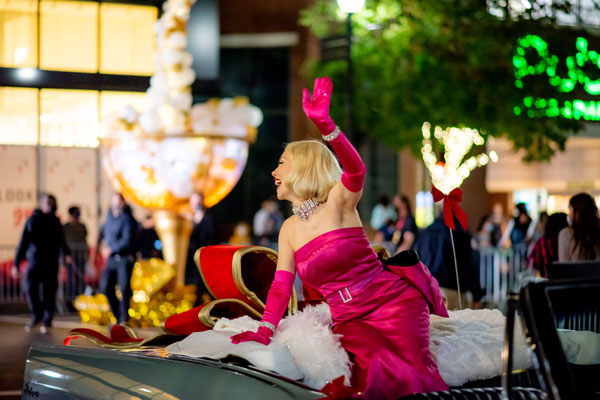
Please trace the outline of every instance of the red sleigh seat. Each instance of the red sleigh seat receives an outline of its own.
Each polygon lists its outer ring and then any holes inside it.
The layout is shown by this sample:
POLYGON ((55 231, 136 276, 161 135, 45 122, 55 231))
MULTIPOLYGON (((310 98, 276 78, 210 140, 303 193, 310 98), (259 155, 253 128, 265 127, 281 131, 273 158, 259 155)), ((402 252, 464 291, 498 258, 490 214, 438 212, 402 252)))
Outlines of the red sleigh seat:
MULTIPOLYGON (((218 318, 226 317, 231 319, 247 315, 259 320, 262 316, 271 282, 273 281, 277 265, 277 252, 268 248, 257 246, 245 246, 215 245, 201 248, 196 251, 194 259, 207 289, 216 300, 207 303, 182 313, 169 317, 163 324, 163 329, 168 333, 180 335, 186 335, 193 332, 211 329, 218 318)), ((288 315, 296 312, 298 307, 296 294, 294 290, 288 306, 288 315)))

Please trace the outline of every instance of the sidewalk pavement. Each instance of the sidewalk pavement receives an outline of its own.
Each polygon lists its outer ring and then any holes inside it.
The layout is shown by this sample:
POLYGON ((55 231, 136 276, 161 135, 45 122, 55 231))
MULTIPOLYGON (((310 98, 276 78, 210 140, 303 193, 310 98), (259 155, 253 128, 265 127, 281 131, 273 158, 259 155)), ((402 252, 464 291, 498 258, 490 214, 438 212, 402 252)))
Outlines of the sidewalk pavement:
MULTIPOLYGON (((69 313, 71 314, 55 315, 53 319, 52 326, 58 328, 72 329, 84 326, 78 314, 76 313, 69 313)), ((31 314, 2 314, 0 317, 0 322, 27 325, 31 320, 31 314)), ((104 328, 104 332, 108 328, 97 325, 92 325, 88 324, 86 327, 98 330, 104 328)))
MULTIPOLYGON (((57 314, 53 321, 53 325, 46 334, 41 333, 39 326, 27 333, 24 328, 31 321, 31 314, 23 312, 12 314, 6 314, 7 309, 0 313, 0 336, 2 340, 0 344, 0 354, 4 354, 0 359, 0 400, 16 400, 22 397, 21 391, 23 384, 25 363, 30 346, 35 343, 43 343, 61 345, 71 329, 83 327, 93 329, 105 335, 109 336, 109 327, 82 323, 78 313, 62 314, 57 314)), ((163 331, 159 328, 134 328, 137 335, 143 338, 150 337, 163 331)), ((85 339, 77 339, 72 342, 73 346, 88 347, 98 347, 90 341, 85 339)))
MULTIPOLYGON (((67 314, 55 315, 51 327, 65 330, 65 335, 69 330, 77 328, 88 328, 99 332, 104 335, 109 336, 112 325, 101 325, 85 323, 82 322, 78 313, 71 313, 67 314)), ((26 326, 31 320, 31 314, 0 314, 0 323, 16 324, 26 326)), ((165 332, 161 328, 157 327, 147 328, 131 327, 139 338, 148 338, 165 332)), ((75 345, 85 345, 81 342, 89 342, 85 339, 79 339, 72 343, 75 345)))

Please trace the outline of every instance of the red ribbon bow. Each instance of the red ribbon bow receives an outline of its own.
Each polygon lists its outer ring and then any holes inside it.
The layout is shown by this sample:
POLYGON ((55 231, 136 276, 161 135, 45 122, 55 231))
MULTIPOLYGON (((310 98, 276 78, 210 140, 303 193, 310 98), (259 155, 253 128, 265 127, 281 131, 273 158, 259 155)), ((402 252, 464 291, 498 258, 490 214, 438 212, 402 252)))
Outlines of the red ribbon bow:
POLYGON ((456 217, 466 232, 467 229, 467 216, 458 203, 462 202, 462 191, 459 187, 454 189, 447 195, 442 192, 433 186, 432 185, 431 193, 435 203, 443 199, 443 215, 445 224, 451 229, 455 231, 454 217, 456 217))

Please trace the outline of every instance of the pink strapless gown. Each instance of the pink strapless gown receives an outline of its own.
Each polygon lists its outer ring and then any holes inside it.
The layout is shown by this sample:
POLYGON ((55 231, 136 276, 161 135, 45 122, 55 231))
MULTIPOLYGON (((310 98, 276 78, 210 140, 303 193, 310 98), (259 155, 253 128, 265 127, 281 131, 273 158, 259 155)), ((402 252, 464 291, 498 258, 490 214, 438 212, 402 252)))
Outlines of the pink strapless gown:
MULTIPOLYGON (((341 343, 349 353, 353 364, 353 386, 359 387, 362 392, 361 397, 369 399, 393 399, 409 394, 445 390, 449 389, 441 377, 429 350, 429 315, 434 301, 442 299, 436 282, 432 284, 426 279, 416 278, 417 283, 411 278, 407 279, 385 268, 372 249, 361 226, 334 230, 318 236, 296 251, 295 258, 298 273, 301 279, 321 292, 329 304, 333 321, 333 332, 342 335, 341 343), (436 299, 425 298, 432 297, 431 293, 435 294, 436 299)), ((438 313, 448 316, 444 308, 438 313)))

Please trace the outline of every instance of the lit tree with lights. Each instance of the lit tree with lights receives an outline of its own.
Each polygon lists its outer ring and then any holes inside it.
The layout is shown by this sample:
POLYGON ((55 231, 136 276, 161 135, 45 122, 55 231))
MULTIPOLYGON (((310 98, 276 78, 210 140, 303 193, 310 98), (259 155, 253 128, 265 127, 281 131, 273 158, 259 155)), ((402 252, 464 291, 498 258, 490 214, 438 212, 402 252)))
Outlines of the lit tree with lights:
MULTIPOLYGON (((476 129, 451 127, 444 130, 439 126, 435 127, 433 136, 444 149, 443 159, 439 161, 434 150, 434 144, 431 137, 431 126, 429 122, 425 122, 422 126, 422 145, 421 150, 424 162, 430 173, 433 185, 431 192, 434 202, 443 201, 443 212, 444 222, 448 227, 451 240, 454 259, 454 264, 456 275, 457 290, 460 294, 459 267, 457 263, 453 232, 455 228, 454 218, 456 218, 466 231, 467 217, 459 205, 462 200, 462 192, 458 189, 463 182, 475 168, 486 165, 490 161, 495 162, 499 159, 493 150, 488 154, 480 153, 463 160, 471 151, 474 145, 479 147, 486 142, 476 129)), ((458 308, 462 310, 462 302, 458 295, 458 308)))
MULTIPOLYGON (((512 142, 515 149, 525 149, 525 160, 548 160, 557 151, 562 150, 568 137, 583 128, 583 118, 557 118, 540 111, 544 105, 534 99, 557 99, 558 104, 563 104, 577 93, 556 92, 556 79, 549 83, 547 73, 555 70, 546 68, 542 74, 528 75, 525 87, 518 87, 518 66, 512 65, 519 39, 535 34, 545 39, 561 62, 556 71, 560 76, 577 81, 576 90, 582 87, 580 76, 571 77, 564 64, 569 55, 584 51, 574 45, 581 32, 556 25, 556 13, 572 13, 567 0, 531 0, 524 2, 497 0, 432 1, 412 0, 368 0, 363 9, 352 16, 353 105, 355 125, 360 131, 397 149, 409 146, 417 155, 421 144, 421 128, 425 118, 434 126, 469 126, 477 129, 482 137, 505 137, 512 142)), ((343 33, 345 14, 340 11, 335 0, 317 0, 302 12, 300 22, 319 37, 343 33)), ((309 77, 328 75, 337 87, 343 87, 347 70, 346 60, 323 63, 315 59, 308 65, 309 77)), ((343 120, 343 97, 332 98, 332 112, 337 120, 343 120)), ((596 68, 588 74, 594 80, 598 68, 588 61, 578 69, 596 68)), ((529 61, 537 59, 533 47, 525 49, 525 56, 529 61)), ((590 45, 585 57, 595 58, 591 50, 600 50, 600 45, 590 45)), ((553 100, 545 107, 556 114, 553 100)))
POLYGON ((493 151, 488 154, 482 153, 470 157, 463 161, 464 157, 471 152, 473 146, 481 146, 486 142, 476 129, 450 127, 444 130, 439 126, 435 127, 433 135, 444 149, 443 157, 440 161, 435 152, 431 136, 431 125, 426 121, 422 126, 422 144, 421 151, 424 162, 431 176, 433 185, 446 195, 455 188, 460 187, 464 179, 469 176, 471 171, 476 168, 498 160, 497 154, 493 151))

